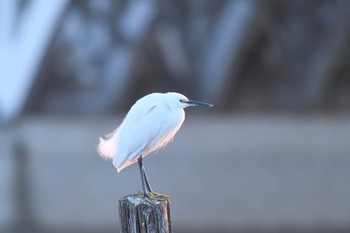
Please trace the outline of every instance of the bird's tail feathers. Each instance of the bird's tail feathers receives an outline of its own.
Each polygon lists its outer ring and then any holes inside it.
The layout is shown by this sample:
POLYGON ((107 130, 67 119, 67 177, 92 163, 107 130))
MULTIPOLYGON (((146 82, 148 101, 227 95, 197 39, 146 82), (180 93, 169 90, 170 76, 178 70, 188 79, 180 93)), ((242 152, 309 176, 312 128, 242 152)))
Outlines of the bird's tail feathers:
POLYGON ((113 160, 113 163, 114 167, 118 168, 117 169, 117 172, 120 173, 120 171, 136 162, 138 157, 134 158, 133 160, 129 161, 125 161, 121 162, 116 159, 113 160))
POLYGON ((105 139, 101 137, 99 139, 99 143, 97 146, 97 151, 102 158, 107 159, 113 159, 115 155, 116 151, 116 147, 118 132, 118 128, 111 133, 107 135, 106 135, 105 139))

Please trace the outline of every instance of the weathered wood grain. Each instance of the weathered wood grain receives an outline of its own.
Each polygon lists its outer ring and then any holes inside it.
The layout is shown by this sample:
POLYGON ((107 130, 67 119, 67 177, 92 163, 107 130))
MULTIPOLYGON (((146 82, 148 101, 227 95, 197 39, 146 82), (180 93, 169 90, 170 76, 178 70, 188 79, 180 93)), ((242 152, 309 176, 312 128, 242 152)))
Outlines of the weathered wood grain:
POLYGON ((133 194, 121 198, 119 201, 119 213, 121 225, 121 233, 147 233, 151 232, 154 233, 172 233, 171 221, 170 208, 170 204, 169 197, 161 195, 153 195, 149 198, 144 198, 142 194, 133 194))

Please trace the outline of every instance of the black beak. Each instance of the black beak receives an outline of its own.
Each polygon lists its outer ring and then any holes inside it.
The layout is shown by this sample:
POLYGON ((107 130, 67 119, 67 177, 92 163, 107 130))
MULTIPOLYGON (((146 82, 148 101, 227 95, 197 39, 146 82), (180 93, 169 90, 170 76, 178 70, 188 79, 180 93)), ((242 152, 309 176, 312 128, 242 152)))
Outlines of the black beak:
POLYGON ((209 103, 198 101, 190 100, 185 103, 190 104, 196 106, 212 107, 215 105, 209 103))

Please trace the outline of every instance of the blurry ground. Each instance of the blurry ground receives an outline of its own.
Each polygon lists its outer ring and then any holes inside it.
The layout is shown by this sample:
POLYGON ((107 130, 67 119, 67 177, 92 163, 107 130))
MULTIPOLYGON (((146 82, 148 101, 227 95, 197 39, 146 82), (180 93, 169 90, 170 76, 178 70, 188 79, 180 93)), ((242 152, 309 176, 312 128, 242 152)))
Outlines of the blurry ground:
MULTIPOLYGON (((348 116, 321 116, 316 115, 300 116, 268 115, 206 115, 201 111, 189 110, 183 127, 173 142, 155 155, 151 155, 145 159, 145 165, 154 190, 171 196, 172 219, 175 232, 230 232, 234 230, 265 232, 264 231, 315 231, 331 232, 350 231, 350 152, 350 121, 348 116)), ((0 229, 12 229, 14 225, 22 227, 21 233, 33 228, 32 232, 85 232, 116 232, 119 224, 117 209, 117 202, 120 197, 137 191, 141 188, 137 166, 133 165, 118 175, 111 163, 100 159, 95 152, 97 137, 110 131, 120 123, 122 115, 105 118, 87 119, 77 118, 27 117, 12 128, 8 128, 0 134, 1 147, 0 175, 2 184, 0 202, 0 229), (14 141, 18 142, 14 149, 10 144, 14 141), (12 153, 17 153, 17 159, 13 159, 12 153)))

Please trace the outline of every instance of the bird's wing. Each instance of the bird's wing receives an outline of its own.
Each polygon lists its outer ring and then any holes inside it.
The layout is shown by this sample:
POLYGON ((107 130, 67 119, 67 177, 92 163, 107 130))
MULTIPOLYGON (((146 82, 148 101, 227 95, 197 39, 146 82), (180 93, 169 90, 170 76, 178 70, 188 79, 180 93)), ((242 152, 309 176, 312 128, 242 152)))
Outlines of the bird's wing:
POLYGON ((124 120, 122 127, 119 130, 119 136, 117 144, 117 148, 113 163, 118 170, 119 171, 135 162, 136 162, 138 156, 144 153, 147 148, 148 144, 152 141, 158 136, 160 136, 160 132, 162 127, 163 121, 162 110, 162 106, 155 104, 150 105, 146 107, 142 105, 137 106, 136 103, 129 112, 124 120))
MULTIPOLYGON (((153 109, 156 105, 154 99, 160 99, 162 94, 160 93, 152 93, 140 99, 132 106, 127 115, 123 120, 122 124, 116 129, 111 133, 107 134, 104 138, 102 137, 99 138, 99 143, 97 146, 97 151, 102 158, 109 159, 115 159, 117 152, 117 148, 121 146, 119 146, 119 135, 122 128, 124 127, 125 121, 127 118, 128 125, 136 123, 132 122, 138 122, 153 109)), ((130 126, 126 127, 130 129, 130 126)), ((131 131, 127 129, 126 131, 131 131)), ((125 132, 122 134, 126 134, 125 132)))

